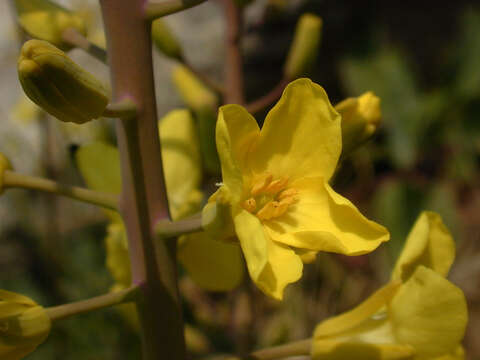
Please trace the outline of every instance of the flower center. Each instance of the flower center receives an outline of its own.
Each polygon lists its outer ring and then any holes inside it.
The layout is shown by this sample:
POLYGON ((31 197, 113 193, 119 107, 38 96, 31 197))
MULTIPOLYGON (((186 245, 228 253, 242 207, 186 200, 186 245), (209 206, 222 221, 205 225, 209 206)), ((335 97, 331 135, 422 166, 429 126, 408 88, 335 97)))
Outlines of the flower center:
POLYGON ((297 195, 298 191, 294 188, 288 187, 288 177, 282 177, 277 179, 273 179, 273 175, 267 173, 260 176, 256 177, 252 183, 249 196, 242 204, 243 208, 255 215, 261 220, 269 220, 283 215, 291 204, 295 203, 298 199, 297 195))

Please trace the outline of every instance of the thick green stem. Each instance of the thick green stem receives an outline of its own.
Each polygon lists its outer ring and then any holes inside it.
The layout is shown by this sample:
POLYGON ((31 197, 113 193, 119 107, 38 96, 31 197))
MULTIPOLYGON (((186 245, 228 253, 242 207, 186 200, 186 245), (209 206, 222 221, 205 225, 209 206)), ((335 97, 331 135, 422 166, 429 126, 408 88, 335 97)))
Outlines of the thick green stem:
POLYGON ((104 308, 132 301, 134 300, 138 292, 139 287, 135 285, 123 290, 95 297, 85 300, 58 306, 46 308, 47 313, 51 320, 54 321, 60 320, 68 317, 93 311, 104 308))
POLYGON ((144 0, 100 0, 106 33, 114 101, 120 101, 125 98, 129 98, 136 104, 137 114, 134 118, 118 120, 116 128, 120 155, 123 187, 120 206, 128 236, 129 248, 133 282, 143 284, 143 301, 136 301, 140 321, 144 356, 144 360, 172 359, 171 360, 185 359, 185 348, 183 334, 183 323, 177 283, 176 262, 176 245, 174 240, 166 241, 156 241, 154 225, 161 219, 168 219, 168 206, 163 175, 157 121, 151 48, 151 24, 146 18, 144 11, 144 0))
POLYGON ((112 194, 99 192, 83 188, 61 184, 51 180, 27 175, 22 174, 7 170, 4 174, 4 187, 9 188, 22 188, 42 191, 52 193, 85 202, 97 205, 114 210, 118 210, 118 200, 117 196, 112 194))
POLYGON ((244 104, 244 91, 243 64, 241 50, 241 44, 242 24, 243 20, 242 11, 235 3, 234 0, 223 0, 225 10, 226 32, 226 51, 225 74, 225 103, 244 104))

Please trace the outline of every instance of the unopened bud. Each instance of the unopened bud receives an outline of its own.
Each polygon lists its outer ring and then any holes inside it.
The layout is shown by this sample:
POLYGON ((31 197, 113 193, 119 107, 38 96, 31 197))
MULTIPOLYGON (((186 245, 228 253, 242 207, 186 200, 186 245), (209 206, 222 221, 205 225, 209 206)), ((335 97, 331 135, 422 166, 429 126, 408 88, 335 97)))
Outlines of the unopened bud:
POLYGON ((0 153, 0 194, 2 194, 4 190, 4 177, 5 171, 10 170, 12 170, 12 167, 10 162, 6 156, 4 154, 0 153))
POLYGON ((80 33, 86 36, 86 24, 83 18, 77 14, 71 12, 66 9, 55 4, 48 0, 38 0, 34 1, 28 0, 14 0, 19 19, 19 23, 23 30, 32 37, 43 40, 48 41, 58 47, 66 50, 70 47, 63 39, 63 33, 66 29, 71 28, 75 29, 80 33))
POLYGON ((64 52, 45 41, 39 40, 30 40, 23 45, 18 63, 18 74, 23 90, 30 99, 44 110, 60 120, 65 122, 84 123, 101 116, 109 101, 108 91, 99 80, 72 61, 64 52))
POLYGON ((0 290, 0 340, 2 344, 0 347, 0 359, 20 359, 35 350, 37 346, 43 342, 49 334, 51 326, 51 321, 45 309, 26 296, 3 290, 0 290))
POLYGON ((179 60, 182 60, 183 56, 181 47, 176 38, 167 25, 166 25, 162 19, 158 19, 153 22, 152 27, 152 38, 153 42, 159 51, 168 57, 179 60))
POLYGON ((295 79, 305 74, 313 64, 316 58, 321 39, 322 19, 315 15, 307 13, 301 16, 297 24, 295 34, 284 69, 284 75, 290 79, 295 79))
POLYGON ((364 143, 374 134, 380 123, 381 119, 381 114, 380 99, 371 92, 367 92, 356 98, 348 98, 337 104, 335 107, 342 117, 342 132, 343 154, 347 154, 364 143))

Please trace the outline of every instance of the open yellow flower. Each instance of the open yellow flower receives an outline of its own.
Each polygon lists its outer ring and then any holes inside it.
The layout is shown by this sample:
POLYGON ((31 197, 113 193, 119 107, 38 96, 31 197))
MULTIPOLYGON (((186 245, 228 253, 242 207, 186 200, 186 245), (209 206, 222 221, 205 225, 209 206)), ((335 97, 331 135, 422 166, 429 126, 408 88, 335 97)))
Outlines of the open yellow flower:
POLYGON ((324 89, 307 79, 299 79, 289 84, 280 100, 267 116, 261 131, 254 118, 242 107, 237 105, 227 105, 220 108, 216 131, 217 147, 221 162, 223 181, 221 188, 213 195, 206 209, 211 209, 213 201, 220 207, 228 210, 228 216, 232 219, 234 232, 220 236, 238 236, 246 260, 250 275, 260 289, 274 298, 281 299, 286 285, 298 280, 302 273, 303 264, 298 252, 313 251, 326 251, 352 255, 364 254, 373 250, 389 238, 388 231, 383 227, 365 218, 352 203, 335 192, 328 183, 334 173, 341 150, 341 119, 330 103, 324 89))
POLYGON ((392 281, 376 292, 365 301, 352 310, 323 322, 316 327, 313 338, 312 355, 313 360, 333 359, 338 360, 356 359, 385 360, 409 359, 426 360, 464 360, 464 352, 460 342, 463 337, 467 322, 467 311, 466 302, 463 292, 445 278, 454 257, 454 244, 451 236, 438 215, 432 212, 425 212, 420 215, 409 236, 392 274, 392 281))
POLYGON ((40 306, 28 297, 15 293, 3 290, 0 290, 0 358, 3 360, 19 360, 35 350, 38 345, 45 341, 50 331, 51 325, 51 321, 43 307, 40 306))

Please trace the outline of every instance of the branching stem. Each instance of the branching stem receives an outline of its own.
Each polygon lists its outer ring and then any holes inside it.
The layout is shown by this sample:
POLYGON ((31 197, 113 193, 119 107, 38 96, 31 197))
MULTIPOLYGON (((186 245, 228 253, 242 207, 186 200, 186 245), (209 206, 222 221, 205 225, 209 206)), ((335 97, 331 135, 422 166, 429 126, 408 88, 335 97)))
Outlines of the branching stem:
POLYGON ((106 64, 107 62, 107 53, 105 49, 92 43, 82 34, 73 28, 67 28, 62 34, 62 40, 74 47, 80 48, 95 58, 102 62, 106 64))
POLYGON ((22 174, 12 171, 7 170, 4 174, 4 186, 7 188, 20 188, 36 190, 52 193, 85 202, 101 206, 109 209, 118 210, 118 197, 113 194, 99 192, 83 188, 61 184, 51 180, 22 174))
POLYGON ((156 233, 158 237, 162 239, 166 239, 178 236, 184 234, 201 231, 202 229, 202 221, 201 214, 198 214, 189 218, 173 222, 168 220, 162 220, 158 222, 155 226, 156 233))
POLYGON ((52 321, 56 321, 76 315, 86 313, 100 309, 132 301, 139 295, 139 288, 136 284, 126 289, 119 291, 110 293, 85 300, 62 305, 53 307, 46 308, 47 313, 52 321))
POLYGON ((155 19, 181 11, 200 4, 207 0, 164 0, 162 1, 150 1, 146 3, 145 8, 145 15, 147 19, 151 21, 155 19))
POLYGON ((270 92, 265 95, 246 105, 246 108, 252 115, 265 109, 272 104, 281 97, 284 89, 290 80, 286 78, 283 78, 270 92))

